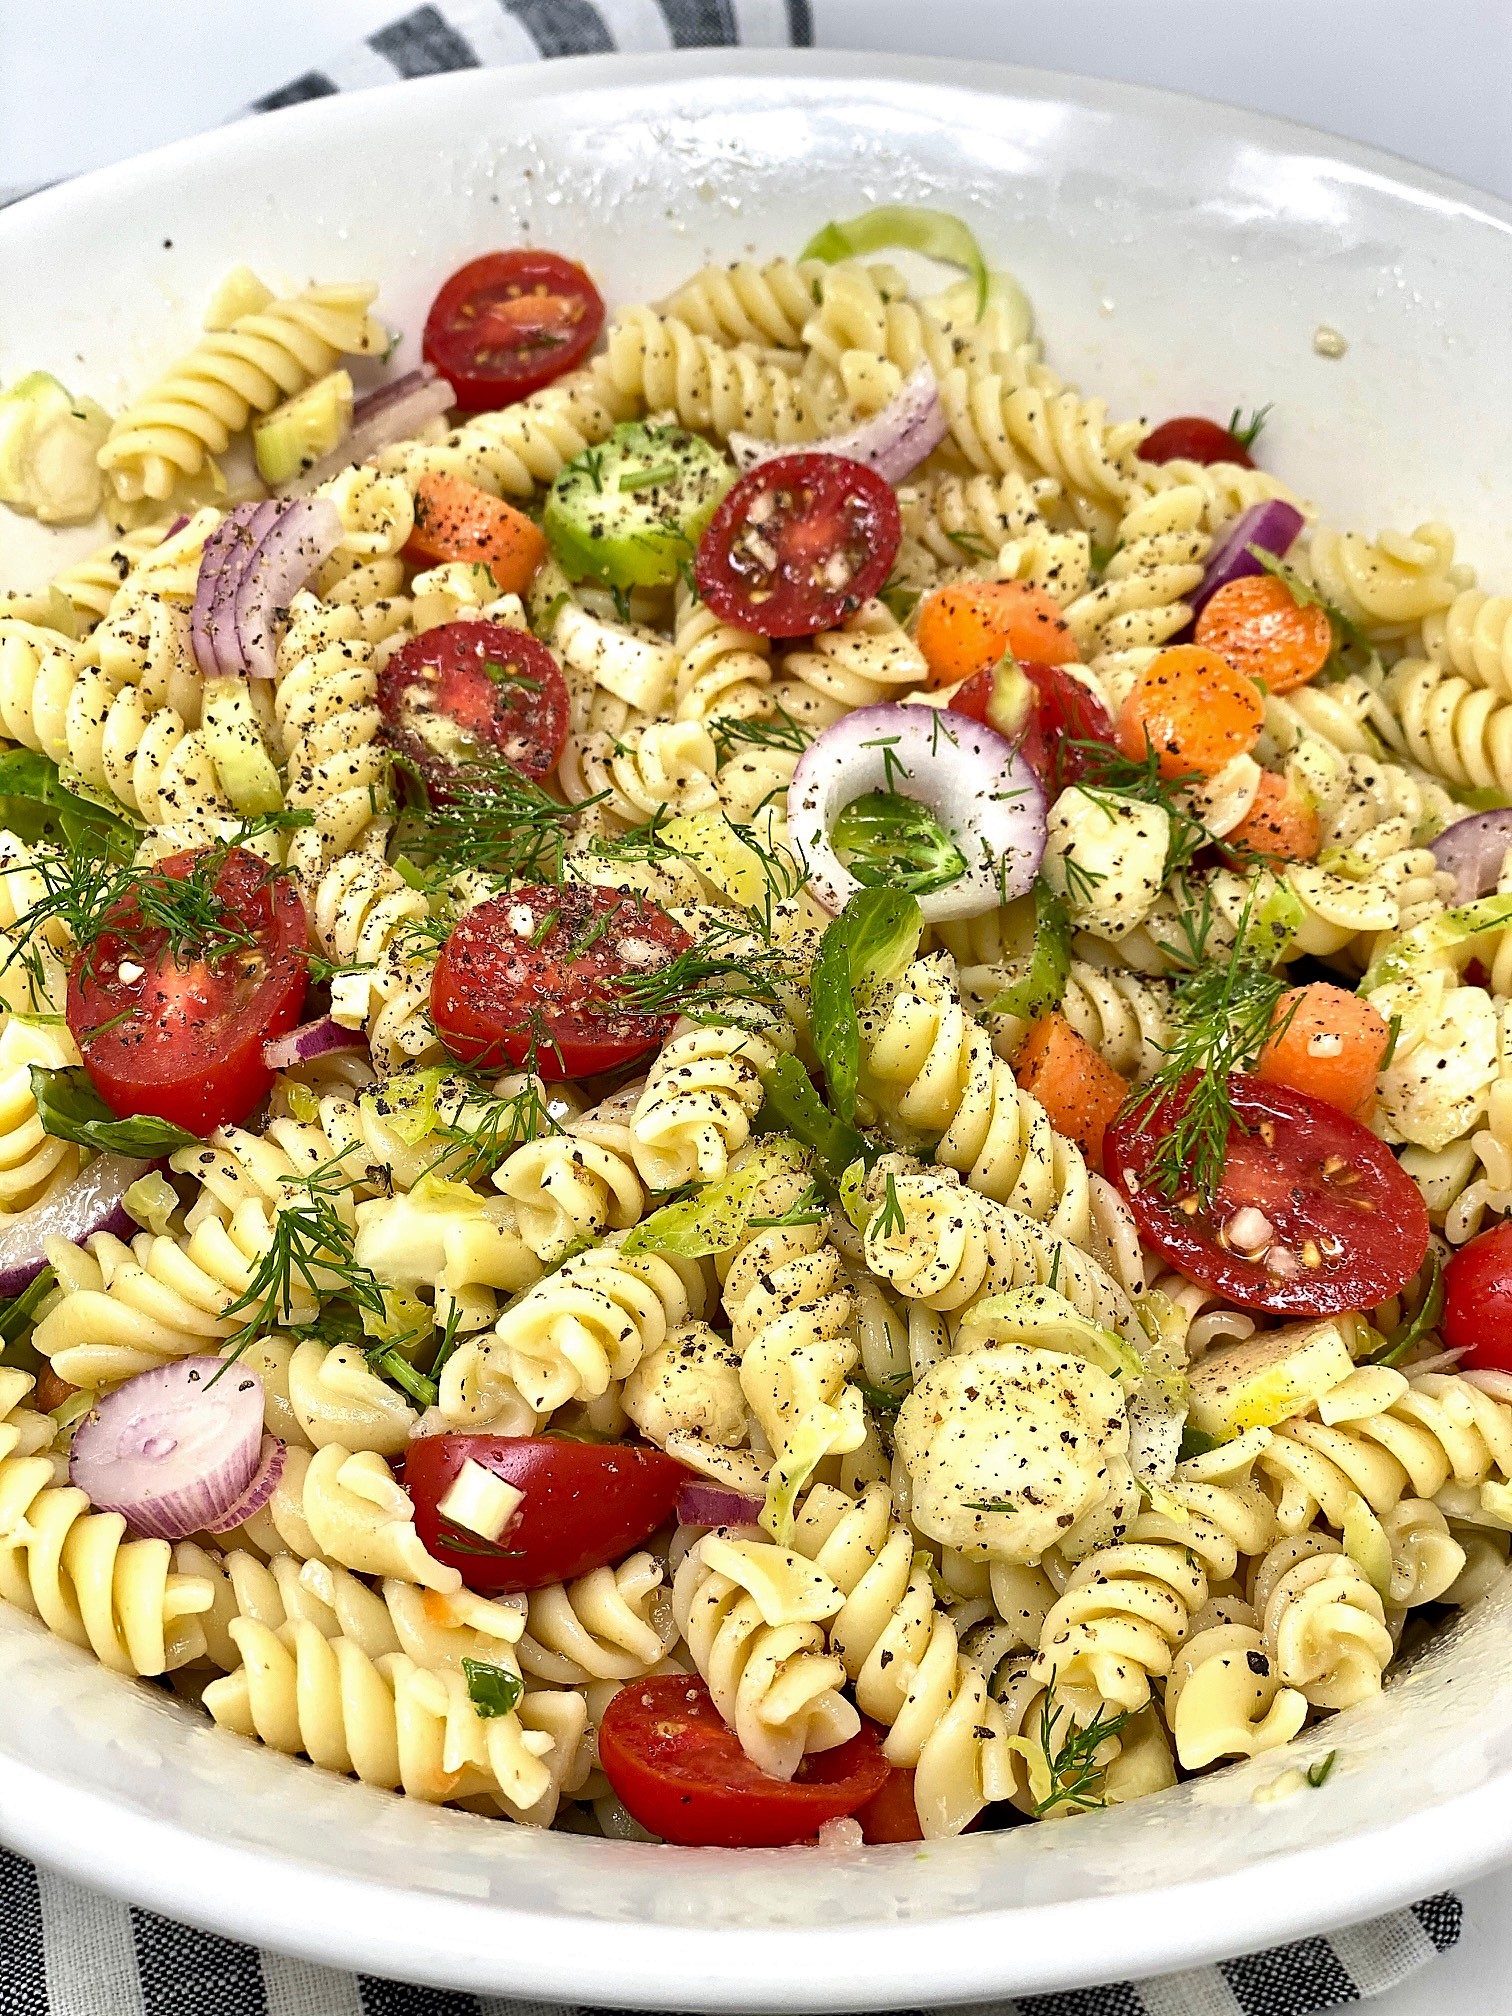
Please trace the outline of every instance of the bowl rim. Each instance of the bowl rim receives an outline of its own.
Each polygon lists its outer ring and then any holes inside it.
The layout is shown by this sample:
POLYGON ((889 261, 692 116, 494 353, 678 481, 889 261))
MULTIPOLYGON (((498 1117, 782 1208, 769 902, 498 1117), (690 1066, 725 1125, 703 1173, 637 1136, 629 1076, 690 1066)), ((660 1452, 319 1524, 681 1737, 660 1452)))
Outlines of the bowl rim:
MULTIPOLYGON (((187 1922, 316 1962, 465 1990, 627 2007, 665 2007, 670 1937, 677 1940, 678 2005, 684 2008, 830 2010, 962 2002, 1156 1974, 1217 1960, 1236 1951, 1229 1925, 1243 1924, 1243 1952, 1305 1937, 1396 1908, 1512 1856, 1512 1808, 1505 1771, 1414 1815, 1314 1848, 1283 1852, 1227 1874, 1091 1898, 984 1909, 897 1924, 812 1927, 698 1928, 550 1914, 551 1942, 539 1941, 542 1913, 424 1892, 424 1927, 413 1924, 415 1891, 216 1841, 123 1805, 106 1790, 61 1782, 22 1760, 0 1756, 0 1840, 69 1876, 187 1922), (1360 1870, 1372 1868, 1368 1904, 1360 1901, 1360 1870), (498 1952, 509 1952, 509 1980, 501 1987, 498 1952), (1006 1952, 1014 1953, 1012 1984, 1004 1982, 1006 1952)), ((313 131, 357 125, 373 99, 553 98, 691 77, 923 87, 991 98, 1009 93, 1111 110, 1175 111, 1196 106, 1269 147, 1302 148, 1378 182, 1395 197, 1453 213, 1512 237, 1512 203, 1390 153, 1296 122, 1187 93, 1008 63, 819 50, 741 49, 575 57, 439 75, 329 96, 184 139, 24 197, 0 215, 0 246, 82 217, 97 198, 128 199, 172 172, 246 145, 246 132, 266 125, 273 152, 290 152, 313 131)), ((896 1861, 918 1850, 866 1850, 896 1861)))

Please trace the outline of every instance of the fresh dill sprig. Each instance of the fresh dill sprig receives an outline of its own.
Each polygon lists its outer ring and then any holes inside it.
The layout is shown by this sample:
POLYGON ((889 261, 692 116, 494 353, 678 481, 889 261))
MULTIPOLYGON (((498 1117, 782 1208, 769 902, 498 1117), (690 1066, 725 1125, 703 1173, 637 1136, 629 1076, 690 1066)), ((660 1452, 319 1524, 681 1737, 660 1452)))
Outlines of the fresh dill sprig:
POLYGON ((515 1148, 544 1135, 564 1131, 550 1110, 544 1084, 537 1072, 540 1046, 534 1038, 522 1068, 525 1074, 523 1084, 514 1093, 500 1094, 460 1072, 456 1074, 465 1089, 454 1107, 449 1099, 446 1117, 438 1117, 435 1136, 453 1145, 444 1160, 444 1172, 450 1180, 468 1182, 492 1173, 515 1148))
POLYGON ((1210 1205, 1221 1184, 1230 1131, 1241 1123, 1233 1099, 1231 1075, 1249 1067, 1275 1029, 1275 1010, 1289 982, 1274 970, 1275 946, 1250 934, 1253 896, 1246 902, 1234 941, 1225 954, 1216 957, 1208 941, 1217 918, 1209 891, 1204 890, 1198 909, 1178 911, 1179 956, 1187 971, 1176 982, 1172 1004, 1175 1032, 1157 1074, 1135 1096, 1134 1111, 1160 1123, 1161 1134, 1153 1160, 1142 1178, 1169 1198, 1188 1193, 1202 1205, 1210 1205), (1173 1115, 1166 1103, 1187 1087, 1173 1115))
POLYGON ((903 1237, 906 1231, 906 1218, 897 1192, 895 1175, 888 1173, 885 1178, 884 1196, 876 1214, 868 1227, 868 1233, 875 1232, 878 1237, 903 1237))
POLYGON ((779 748, 802 753, 812 739, 812 733, 778 704, 773 715, 750 718, 715 716, 709 724, 709 732, 718 752, 720 763, 725 763, 740 749, 746 747, 779 748))
POLYGON ((912 1384, 911 1374, 905 1370, 891 1375, 880 1384, 861 1378, 854 1378, 851 1383, 860 1391, 867 1406, 873 1413, 889 1420, 898 1414, 912 1384))
POLYGON ((785 1227, 826 1222, 830 1214, 815 1183, 810 1182, 796 1200, 781 1214, 770 1216, 753 1215, 746 1220, 749 1227, 785 1227))
POLYGON ((947 531, 945 535, 950 543, 969 558, 983 562, 991 561, 997 556, 986 540, 977 534, 966 531, 947 531))
POLYGON ((1033 1817, 1037 1820, 1061 1805, 1080 1812, 1105 1807, 1106 1764, 1098 1764, 1096 1754, 1103 1744, 1120 1735, 1132 1717, 1129 1710, 1109 1715, 1101 1705, 1090 1723, 1079 1729, 1064 1703, 1053 1703, 1054 1688, 1046 1691, 1040 1708, 1039 1741, 1049 1775, 1050 1791, 1035 1803, 1033 1817), (1069 1720, 1064 1736, 1057 1733, 1064 1718, 1069 1720))
POLYGON ((632 1015, 658 1017, 676 1013, 692 1019, 714 1015, 721 1020, 737 1019, 728 1012, 738 1004, 775 1005, 779 1000, 778 981, 793 976, 794 957, 773 946, 754 943, 750 919, 709 919, 698 942, 652 972, 621 976, 614 984, 615 1010, 632 1015))
POLYGON ((420 802, 406 809, 396 833, 395 849, 421 872, 427 887, 468 871, 524 882, 563 882, 566 849, 576 817, 606 796, 606 792, 568 806, 506 763, 486 761, 468 765, 459 775, 457 798, 441 804, 429 803, 428 794, 418 793, 420 802))
POLYGON ((1252 449, 1274 408, 1274 402, 1268 402, 1252 410, 1247 417, 1238 405, 1232 410, 1227 431, 1246 452, 1252 449))
POLYGON ((260 1335, 288 1323, 288 1310, 301 1286, 319 1302, 336 1297, 349 1304, 359 1319, 365 1312, 384 1322, 389 1315, 384 1290, 372 1272, 355 1261, 355 1231, 337 1201, 351 1189, 355 1178, 338 1160, 322 1164, 289 1184, 271 1215, 269 1242, 252 1266, 247 1288, 220 1312, 245 1319, 223 1349, 227 1362, 233 1361, 260 1335))

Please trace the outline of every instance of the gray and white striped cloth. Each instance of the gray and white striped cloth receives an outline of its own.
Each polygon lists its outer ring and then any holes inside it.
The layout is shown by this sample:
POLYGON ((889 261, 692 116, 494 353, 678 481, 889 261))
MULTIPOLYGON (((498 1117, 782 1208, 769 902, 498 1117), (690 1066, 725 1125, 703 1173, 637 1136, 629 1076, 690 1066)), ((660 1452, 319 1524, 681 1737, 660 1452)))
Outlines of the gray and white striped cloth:
MULTIPOLYGON (((473 1995, 347 1974, 249 1947, 87 1891, 0 1848, 0 2016, 269 2016, 619 2016, 473 1995)), ((303 73, 249 108, 258 114, 342 91, 444 72, 567 55, 729 46, 810 46, 814 40, 810 0, 447 0, 415 7, 326 65, 303 73)), ((1462 1913, 1458 1898, 1446 1893, 1354 1928, 1142 1984, 1120 1983, 978 2006, 971 2016, 1309 2016, 1385 1992, 1459 1940, 1462 1913)))

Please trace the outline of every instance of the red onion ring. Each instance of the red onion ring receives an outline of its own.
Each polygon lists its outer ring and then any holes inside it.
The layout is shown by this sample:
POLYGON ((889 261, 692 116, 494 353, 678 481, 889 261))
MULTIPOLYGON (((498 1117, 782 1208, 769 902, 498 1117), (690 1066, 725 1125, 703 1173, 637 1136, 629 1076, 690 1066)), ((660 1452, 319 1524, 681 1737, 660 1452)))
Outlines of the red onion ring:
POLYGON ((284 1035, 263 1043, 263 1062, 271 1070, 283 1070, 334 1052, 364 1047, 365 1039, 362 1032, 344 1028, 328 1016, 301 1025, 284 1035))
POLYGON ((765 1500, 710 1481, 696 1480, 685 1484, 680 1488, 676 1504, 676 1516, 680 1523, 712 1527, 754 1524, 758 1520, 765 1500))
POLYGON ((344 530, 337 509, 328 498, 236 506, 207 541, 199 572, 191 621, 191 645, 202 677, 275 676, 273 627, 294 595, 340 544, 344 530))
POLYGON ((1231 582, 1264 571, 1248 548, 1256 546, 1280 559, 1286 555, 1305 523, 1302 513, 1283 499, 1269 499, 1245 509, 1228 527, 1209 552, 1202 582, 1188 600, 1195 617, 1214 593, 1231 582))
POLYGON ((1445 829, 1429 845, 1440 867, 1456 876, 1453 902, 1458 906, 1494 893, 1508 849, 1512 849, 1512 808, 1500 808, 1466 816, 1445 829))
POLYGON ((945 438, 950 428, 931 366, 921 363, 889 403, 857 427, 802 447, 784 446, 737 432, 729 437, 729 449, 738 467, 744 472, 774 457, 805 452, 837 454, 865 464, 893 485, 903 481, 945 438))
POLYGON ((272 1434, 264 1434, 258 1464, 251 1481, 238 1499, 214 1519, 205 1521, 203 1530, 216 1534, 230 1531, 255 1516, 272 1498, 282 1478, 286 1460, 286 1445, 272 1434))
POLYGON ((213 1357, 196 1355, 139 1373, 96 1401, 76 1427, 70 1450, 69 1478, 99 1510, 118 1512, 138 1535, 175 1541, 233 1519, 264 1471, 273 1469, 273 1459, 264 1449, 262 1381, 253 1370, 213 1357))
POLYGON ((151 1162, 106 1152, 89 1163, 66 1189, 47 1197, 22 1212, 0 1218, 0 1295, 9 1298, 21 1293, 48 1263, 44 1243, 54 1237, 80 1246, 95 1233, 108 1232, 127 1239, 139 1229, 125 1208, 124 1198, 131 1185, 152 1167, 151 1162))
POLYGON ((835 915, 860 885, 841 862, 829 837, 844 806, 868 792, 897 789, 932 808, 968 862, 958 880, 918 897, 924 920, 932 922, 982 915, 1028 890, 1040 864, 1046 841, 1046 807, 1043 789, 1026 760, 1001 734, 967 716, 918 706, 885 704, 853 711, 819 735, 798 762, 787 797, 789 841, 805 868, 811 892, 835 915))

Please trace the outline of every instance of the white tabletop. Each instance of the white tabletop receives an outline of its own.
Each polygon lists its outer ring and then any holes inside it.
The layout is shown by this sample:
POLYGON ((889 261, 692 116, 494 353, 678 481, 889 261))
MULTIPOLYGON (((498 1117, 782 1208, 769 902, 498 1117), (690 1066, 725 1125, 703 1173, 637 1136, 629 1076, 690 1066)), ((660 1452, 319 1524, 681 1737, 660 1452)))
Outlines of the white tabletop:
MULTIPOLYGON (((1406 155, 1512 199, 1512 0, 1272 0, 1250 10, 1224 0, 932 0, 812 0, 817 40, 832 47, 988 57, 1173 87, 1295 119, 1406 155)), ((0 189, 32 187, 218 124, 257 96, 322 61, 407 8, 403 0, 85 0, 0 0, 0 189)), ((1512 2009, 1512 1870, 1465 1887, 1465 1936, 1456 1952, 1372 2005, 1372 2016, 1497 2016, 1512 2009)))

